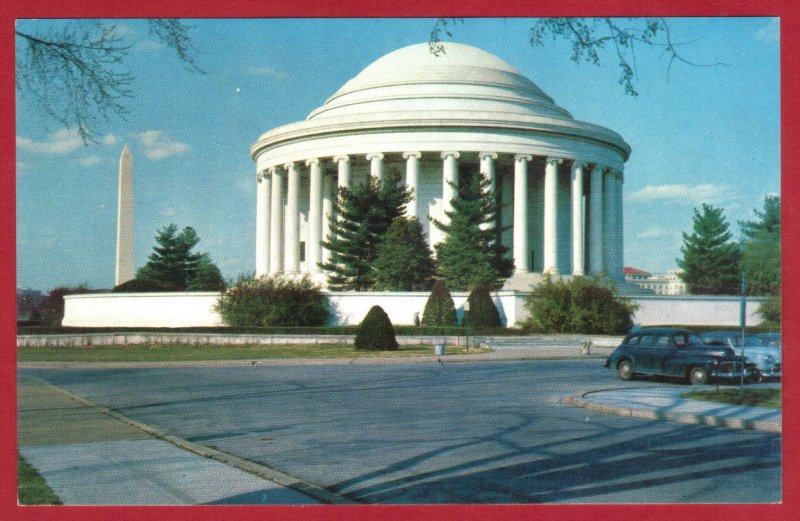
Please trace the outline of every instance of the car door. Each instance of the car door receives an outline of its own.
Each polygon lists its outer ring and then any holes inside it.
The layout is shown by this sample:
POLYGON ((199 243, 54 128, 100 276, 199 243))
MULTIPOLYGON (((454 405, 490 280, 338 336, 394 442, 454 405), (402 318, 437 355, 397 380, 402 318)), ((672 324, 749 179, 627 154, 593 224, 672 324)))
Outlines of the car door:
POLYGON ((643 335, 641 339, 636 353, 635 366, 637 372, 648 373, 652 373, 656 372, 657 366, 657 362, 656 357, 657 353, 655 344, 658 337, 659 336, 650 334, 652 335, 643 335))

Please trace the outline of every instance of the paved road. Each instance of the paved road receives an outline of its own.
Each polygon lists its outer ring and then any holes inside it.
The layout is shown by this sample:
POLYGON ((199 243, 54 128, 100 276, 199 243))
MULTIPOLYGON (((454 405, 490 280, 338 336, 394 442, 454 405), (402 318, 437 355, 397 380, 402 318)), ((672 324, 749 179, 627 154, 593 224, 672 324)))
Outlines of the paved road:
MULTIPOLYGON (((595 389, 643 385, 621 382, 596 359, 477 363, 159 368, 127 369, 52 369, 20 370, 20 376, 37 376, 135 419, 191 441, 250 459, 366 503, 571 503, 776 502, 781 500, 781 435, 604 415, 559 404, 563 397, 595 389)), ((677 384, 653 381, 644 385, 673 386, 677 384)))

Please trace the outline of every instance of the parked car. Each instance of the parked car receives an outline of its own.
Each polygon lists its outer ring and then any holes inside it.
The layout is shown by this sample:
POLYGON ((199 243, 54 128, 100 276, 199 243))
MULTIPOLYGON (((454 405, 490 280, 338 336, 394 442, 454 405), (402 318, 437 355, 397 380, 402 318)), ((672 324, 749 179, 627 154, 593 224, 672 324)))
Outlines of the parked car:
POLYGON ((768 334, 746 335, 743 344, 741 331, 715 331, 701 334, 701 338, 708 344, 720 344, 729 345, 733 347, 737 355, 744 356, 748 363, 756 364, 762 379, 771 378, 780 378, 782 367, 782 355, 780 347, 780 334, 768 334))
POLYGON ((605 363, 605 367, 617 370, 619 377, 623 380, 630 380, 637 374, 663 375, 683 378, 694 384, 705 384, 711 378, 730 378, 741 377, 744 368, 748 381, 758 380, 758 369, 752 364, 745 365, 742 357, 736 355, 732 347, 725 345, 706 345, 698 334, 688 330, 673 328, 644 328, 631 332, 608 358, 605 363))

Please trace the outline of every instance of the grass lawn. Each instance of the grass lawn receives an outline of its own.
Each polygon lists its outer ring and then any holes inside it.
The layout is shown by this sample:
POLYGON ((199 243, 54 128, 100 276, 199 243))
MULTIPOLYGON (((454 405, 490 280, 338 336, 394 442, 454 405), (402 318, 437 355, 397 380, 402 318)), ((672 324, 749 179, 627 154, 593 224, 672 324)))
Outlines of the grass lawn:
MULTIPOLYGON (((319 344, 297 345, 188 345, 184 344, 166 345, 155 345, 144 344, 124 346, 59 347, 26 347, 17 349, 17 362, 136 362, 234 360, 261 359, 326 358, 395 357, 409 357, 435 354, 432 345, 401 346, 398 351, 356 351, 353 345, 319 344)), ((470 348, 447 346, 446 354, 476 354, 490 351, 484 348, 470 348)))
POLYGON ((739 405, 743 405, 776 408, 781 408, 781 389, 767 388, 744 388, 743 399, 738 388, 724 388, 719 390, 707 390, 691 392, 682 394, 680 397, 698 400, 739 405))
POLYGON ((18 496, 19 504, 24 505, 60 505, 62 503, 39 473, 20 456, 18 455, 17 459, 18 465, 18 496))

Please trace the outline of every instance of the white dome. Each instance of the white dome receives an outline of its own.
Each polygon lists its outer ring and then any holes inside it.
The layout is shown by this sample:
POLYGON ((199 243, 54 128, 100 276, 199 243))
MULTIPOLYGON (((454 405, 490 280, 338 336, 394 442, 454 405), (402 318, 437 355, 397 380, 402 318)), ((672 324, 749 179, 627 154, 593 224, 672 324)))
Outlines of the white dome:
POLYGON ((581 157, 620 169, 630 153, 630 147, 617 133, 602 127, 576 120, 531 81, 499 57, 472 46, 447 42, 441 55, 433 55, 427 43, 404 47, 379 58, 346 83, 320 107, 311 112, 305 120, 275 128, 261 135, 249 152, 260 165, 278 165, 311 157, 330 157, 355 153, 451 150, 475 153, 486 150, 515 154, 543 154, 570 159, 581 157))
POLYGON ((361 114, 373 117, 379 112, 392 117, 411 118, 437 111, 445 111, 450 118, 468 117, 475 114, 494 113, 571 118, 569 113, 558 106, 532 82, 497 56, 472 46, 448 42, 444 47, 445 52, 437 55, 431 52, 428 44, 417 44, 394 51, 377 60, 348 82, 321 107, 310 114, 308 120, 336 117, 345 117, 361 114))

